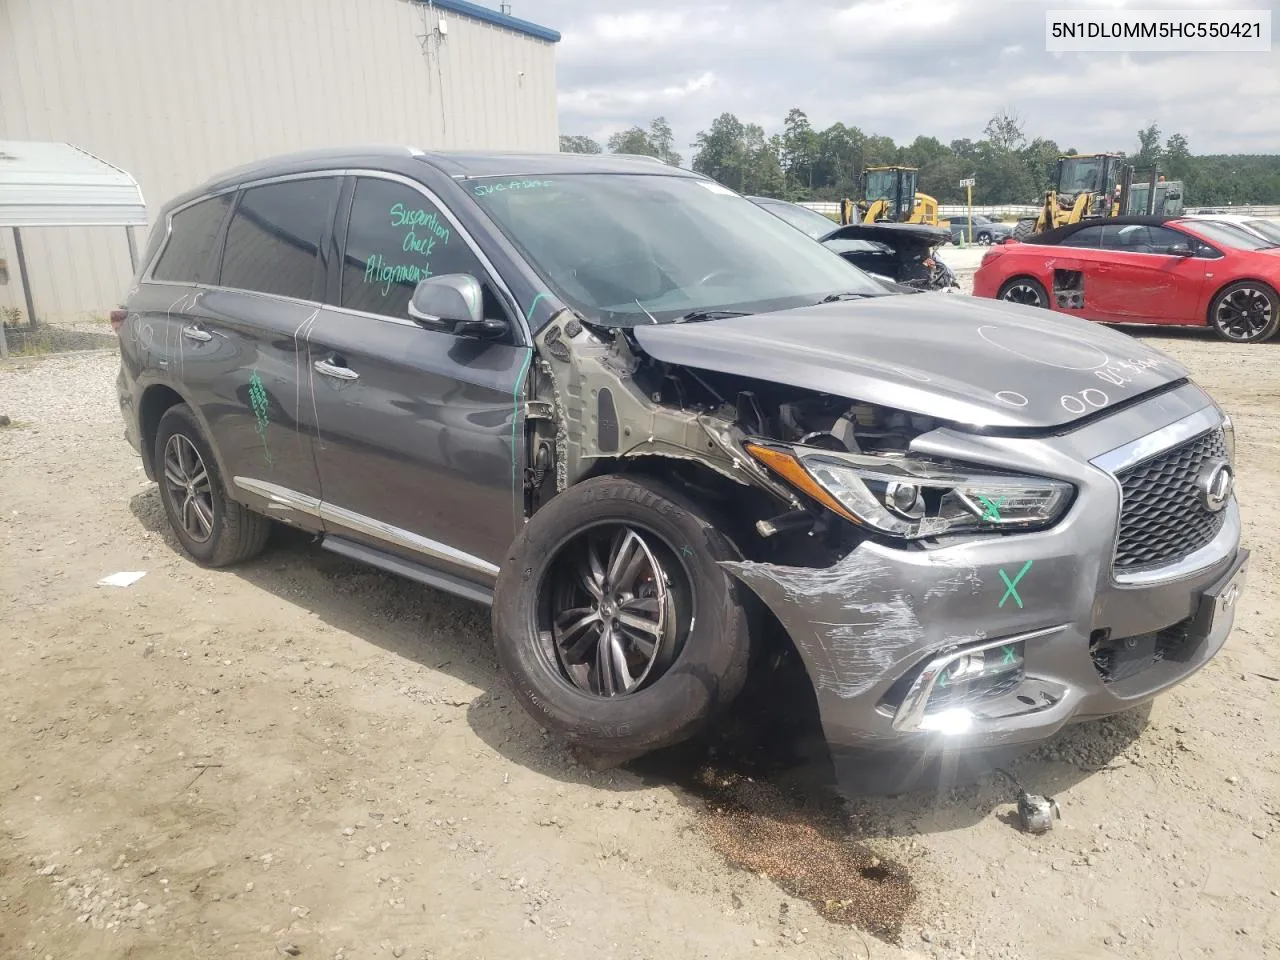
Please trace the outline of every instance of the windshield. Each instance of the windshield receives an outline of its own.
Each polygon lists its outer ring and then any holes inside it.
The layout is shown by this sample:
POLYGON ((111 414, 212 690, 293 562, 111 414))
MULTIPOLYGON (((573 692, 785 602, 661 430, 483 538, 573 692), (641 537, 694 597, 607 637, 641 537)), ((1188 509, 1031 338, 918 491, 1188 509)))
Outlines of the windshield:
POLYGON ((897 176, 895 171, 868 171, 866 177, 866 199, 870 202, 880 199, 895 200, 897 192, 897 176))
POLYGON ((1073 194, 1086 191, 1093 191, 1098 180, 1099 169, 1102 162, 1100 158, 1081 159, 1076 157, 1064 160, 1060 181, 1059 192, 1073 194))
POLYGON ((822 214, 800 205, 779 201, 758 203, 761 207, 817 240, 836 229, 838 225, 822 214))
POLYGON ((588 318, 618 327, 670 321, 704 311, 765 312, 816 303, 833 294, 884 295, 884 288, 841 257, 755 204, 712 181, 670 175, 582 174, 523 180, 484 178, 466 183, 478 203, 564 302, 588 318))
POLYGON ((1263 239, 1234 224, 1216 221, 1193 221, 1188 224, 1206 239, 1218 245, 1241 250, 1257 250, 1275 248, 1279 242, 1263 239))
POLYGON ((1280 244, 1280 224, 1275 221, 1262 219, 1254 219, 1247 221, 1246 226, 1251 230, 1265 237, 1274 243, 1280 244))

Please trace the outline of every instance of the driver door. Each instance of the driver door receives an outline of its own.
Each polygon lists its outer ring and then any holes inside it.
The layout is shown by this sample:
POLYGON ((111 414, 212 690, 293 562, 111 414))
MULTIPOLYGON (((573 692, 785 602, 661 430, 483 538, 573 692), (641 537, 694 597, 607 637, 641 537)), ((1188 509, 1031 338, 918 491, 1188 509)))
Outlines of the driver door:
POLYGON ((457 221, 421 186, 389 176, 357 176, 347 187, 337 229, 342 249, 328 289, 329 302, 310 329, 308 362, 317 418, 316 456, 322 491, 322 516, 326 532, 373 546, 474 582, 491 582, 516 533, 519 516, 514 421, 516 392, 532 350, 515 342, 516 328, 457 221), (485 314, 508 322, 506 339, 483 341, 423 328, 408 318, 407 305, 419 279, 453 273, 471 274, 485 287, 485 314))
POLYGON ((1194 250, 1199 245, 1195 239, 1165 227, 1136 224, 1108 224, 1103 226, 1101 241, 1104 255, 1086 281, 1086 300, 1091 301, 1098 318, 1117 323, 1156 323, 1180 325, 1203 322, 1197 315, 1202 291, 1206 282, 1206 260, 1195 256, 1176 256, 1167 252, 1177 244, 1194 250))

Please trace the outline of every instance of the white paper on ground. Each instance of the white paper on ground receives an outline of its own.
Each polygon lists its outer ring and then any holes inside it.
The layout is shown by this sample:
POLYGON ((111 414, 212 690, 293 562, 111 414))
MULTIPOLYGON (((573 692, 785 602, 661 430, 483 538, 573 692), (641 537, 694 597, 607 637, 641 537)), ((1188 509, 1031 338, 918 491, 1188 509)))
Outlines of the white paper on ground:
POLYGON ((135 583, 147 574, 145 571, 125 571, 112 574, 99 580, 97 585, 104 586, 127 587, 135 583))

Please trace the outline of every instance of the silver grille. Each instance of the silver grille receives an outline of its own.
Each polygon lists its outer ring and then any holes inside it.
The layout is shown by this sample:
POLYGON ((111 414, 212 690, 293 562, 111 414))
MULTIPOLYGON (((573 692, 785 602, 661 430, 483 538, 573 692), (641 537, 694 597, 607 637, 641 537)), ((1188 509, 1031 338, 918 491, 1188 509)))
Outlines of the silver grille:
POLYGON ((1212 512, 1205 505, 1195 482, 1205 461, 1227 460, 1224 432, 1219 428, 1203 434, 1117 474, 1123 493, 1119 537, 1114 562, 1115 569, 1131 572, 1172 563, 1209 543, 1222 528, 1225 518, 1224 511, 1212 512))

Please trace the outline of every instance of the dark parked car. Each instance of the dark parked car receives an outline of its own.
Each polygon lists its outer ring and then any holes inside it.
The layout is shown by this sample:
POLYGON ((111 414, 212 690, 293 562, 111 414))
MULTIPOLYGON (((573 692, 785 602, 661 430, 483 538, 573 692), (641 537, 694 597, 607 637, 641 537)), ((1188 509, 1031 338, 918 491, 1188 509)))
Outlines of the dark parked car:
POLYGON ((410 149, 347 148, 274 159, 219 177, 166 205, 150 238, 120 326, 119 400, 127 429, 184 550, 209 567, 247 561, 265 547, 272 519, 316 534, 327 549, 490 605, 499 660, 524 708, 570 740, 621 758, 687 738, 736 698, 749 675, 799 654, 832 743, 950 749, 1038 741, 1070 721, 1122 711, 1194 673, 1218 651, 1231 628, 1246 564, 1232 484, 1231 422, 1176 362, 1115 331, 1041 310, 967 298, 893 294, 838 256, 726 188, 686 170, 609 156, 424 154, 410 149))
POLYGON ((949 217, 949 229, 954 239, 959 240, 963 237, 966 241, 985 245, 999 242, 1013 235, 1013 225, 993 220, 983 214, 973 214, 971 221, 968 214, 959 214, 949 217))
POLYGON ((753 202, 801 230, 861 269, 883 279, 917 290, 941 290, 952 292, 959 289, 959 282, 952 270, 935 255, 935 248, 952 239, 945 229, 926 225, 894 223, 854 223, 842 226, 815 211, 797 204, 773 198, 748 197, 753 202))

